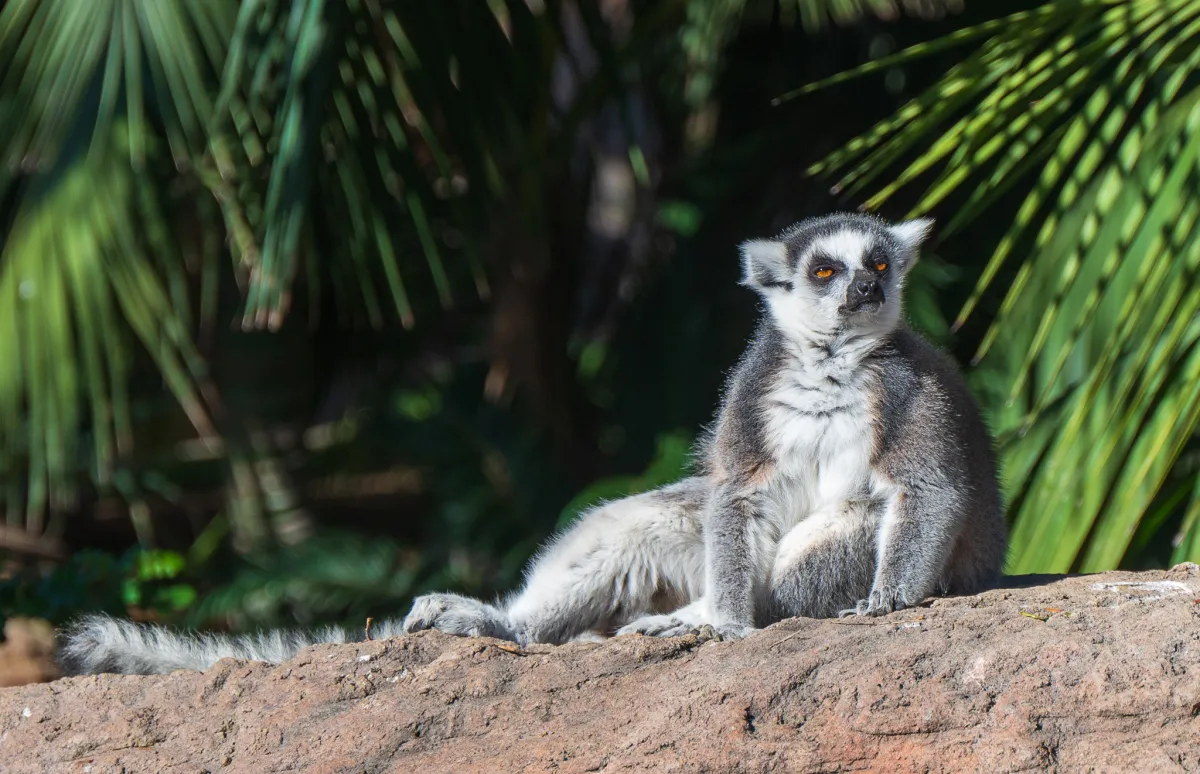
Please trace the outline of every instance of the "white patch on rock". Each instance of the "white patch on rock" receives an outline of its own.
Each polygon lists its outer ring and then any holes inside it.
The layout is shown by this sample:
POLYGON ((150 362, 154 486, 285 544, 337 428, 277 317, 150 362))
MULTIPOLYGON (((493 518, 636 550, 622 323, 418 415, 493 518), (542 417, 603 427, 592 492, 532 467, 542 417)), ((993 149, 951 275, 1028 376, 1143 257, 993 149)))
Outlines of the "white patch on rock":
POLYGON ((977 688, 982 686, 985 680, 988 668, 991 666, 993 660, 990 654, 977 657, 967 669, 963 672, 962 679, 963 685, 973 688, 977 688))
POLYGON ((1148 581, 1144 582, 1118 582, 1098 583, 1090 584, 1091 590, 1119 592, 1117 591, 1150 592, 1153 596, 1141 596, 1137 598, 1146 601, 1153 601, 1167 597, 1193 593, 1192 589, 1186 584, 1176 581, 1148 581))

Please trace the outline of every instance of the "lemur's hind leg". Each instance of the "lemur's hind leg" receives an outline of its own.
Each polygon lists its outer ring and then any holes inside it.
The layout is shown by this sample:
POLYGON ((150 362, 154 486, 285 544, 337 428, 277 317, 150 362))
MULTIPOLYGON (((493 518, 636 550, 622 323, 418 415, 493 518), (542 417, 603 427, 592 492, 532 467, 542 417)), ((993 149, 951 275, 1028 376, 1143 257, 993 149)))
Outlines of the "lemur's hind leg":
POLYGON ((531 562, 523 589, 500 607, 456 595, 436 594, 418 598, 403 625, 406 632, 435 628, 455 634, 498 636, 522 642, 562 643, 589 632, 608 632, 640 615, 674 609, 700 595, 704 581, 704 551, 701 527, 707 487, 700 478, 691 478, 661 489, 611 502, 586 513, 571 527, 547 544, 531 562))
POLYGON ((702 597, 665 615, 646 615, 622 627, 616 634, 639 634, 663 637, 679 636, 707 625, 723 637, 733 639, 744 637, 752 630, 755 617, 756 597, 768 576, 778 537, 771 520, 763 517, 764 501, 760 493, 732 487, 720 487, 712 491, 706 515, 705 591, 702 597), (722 599, 722 589, 734 590, 722 599))
POLYGON ((814 513, 792 528, 779 542, 769 582, 765 590, 766 598, 759 602, 758 624, 763 625, 794 616, 816 618, 836 617, 840 611, 852 606, 870 591, 875 573, 878 511, 865 503, 852 503, 814 513))

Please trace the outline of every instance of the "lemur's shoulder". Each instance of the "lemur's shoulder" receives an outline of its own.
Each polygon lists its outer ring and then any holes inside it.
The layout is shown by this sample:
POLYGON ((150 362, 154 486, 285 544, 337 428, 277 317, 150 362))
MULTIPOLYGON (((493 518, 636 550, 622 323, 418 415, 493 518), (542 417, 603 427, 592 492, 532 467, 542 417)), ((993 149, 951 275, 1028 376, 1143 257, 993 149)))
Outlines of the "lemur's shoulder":
POLYGON ((752 476, 755 471, 765 469, 771 461, 765 441, 766 421, 761 405, 761 399, 786 363, 784 338, 768 315, 763 314, 746 349, 729 373, 720 399, 715 419, 702 436, 696 456, 704 472, 718 479, 752 476))
POLYGON ((874 358, 877 365, 884 373, 883 386, 886 392, 899 392, 901 385, 907 384, 909 390, 917 386, 930 397, 941 397, 955 404, 962 403, 969 404, 974 412, 975 403, 969 394, 965 379, 957 363, 950 354, 907 326, 899 326, 879 349, 874 358))
POLYGON ((872 363, 877 370, 879 388, 875 399, 880 456, 900 453, 912 463, 936 461, 943 465, 966 454, 979 455, 991 465, 990 437, 960 369, 950 354, 906 326, 899 326, 873 356, 872 363))
POLYGON ((951 356, 924 336, 905 325, 901 324, 891 332, 876 354, 877 360, 893 366, 902 366, 917 374, 927 374, 938 377, 946 372, 960 379, 958 368, 951 356))

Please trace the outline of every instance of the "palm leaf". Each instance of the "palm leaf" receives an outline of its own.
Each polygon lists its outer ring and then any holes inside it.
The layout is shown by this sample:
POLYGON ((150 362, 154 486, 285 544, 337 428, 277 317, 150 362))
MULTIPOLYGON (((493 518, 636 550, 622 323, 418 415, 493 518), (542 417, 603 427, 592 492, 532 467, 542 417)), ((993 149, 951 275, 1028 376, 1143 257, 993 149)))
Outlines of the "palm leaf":
POLYGON ((151 134, 149 121, 163 125, 173 154, 183 160, 202 151, 206 139, 202 128, 212 112, 211 88, 221 68, 237 4, 228 1, 184 0, 164 4, 153 0, 97 0, 78 5, 34 0, 17 0, 0 7, 0 94, 12 116, 0 129, 0 167, 48 168, 57 157, 84 107, 98 144, 107 146, 114 117, 122 112, 127 122, 132 162, 140 164, 144 158, 144 138, 151 134))
MULTIPOLYGON (((184 313, 172 299, 150 253, 137 199, 144 182, 120 153, 108 152, 91 158, 84 156, 69 166, 47 192, 27 195, 0 254, 0 318, 11 335, 0 337, 0 355, 11 365, 0 374, 0 455, 11 467, 19 463, 28 470, 28 496, 9 517, 16 520, 24 512, 24 526, 36 535, 48 528, 43 515, 64 510, 74 497, 81 424, 86 424, 93 442, 89 457, 92 476, 102 483, 109 479, 119 457, 129 451, 134 433, 128 412, 127 383, 135 351, 120 318, 128 323, 201 436, 215 436, 209 411, 196 385, 205 379, 204 367, 192 344, 184 313), (85 420, 80 411, 85 404, 89 409, 85 420)), ((160 222, 163 212, 142 212, 160 222)), ((120 141, 127 144, 127 133, 118 131, 120 141)))

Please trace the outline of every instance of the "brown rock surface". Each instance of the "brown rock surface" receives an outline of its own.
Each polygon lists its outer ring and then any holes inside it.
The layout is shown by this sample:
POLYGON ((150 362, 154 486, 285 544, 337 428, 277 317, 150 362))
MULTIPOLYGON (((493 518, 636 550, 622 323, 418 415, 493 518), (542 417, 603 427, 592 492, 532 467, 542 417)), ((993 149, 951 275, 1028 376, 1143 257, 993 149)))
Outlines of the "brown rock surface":
POLYGON ((835 621, 789 620, 737 642, 698 642, 694 636, 665 640, 634 637, 523 650, 497 640, 456 638, 436 633, 345 646, 315 646, 283 666, 223 661, 206 673, 75 678, 0 690, 0 770, 7 772, 306 772, 739 771, 1200 771, 1200 573, 1193 564, 1171 570, 1058 578, 1012 578, 1010 588, 965 598, 948 598, 878 619, 835 621))

